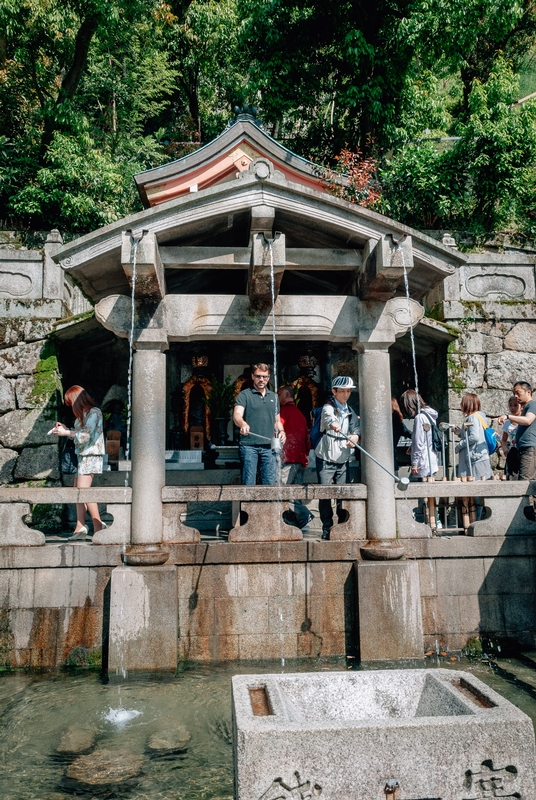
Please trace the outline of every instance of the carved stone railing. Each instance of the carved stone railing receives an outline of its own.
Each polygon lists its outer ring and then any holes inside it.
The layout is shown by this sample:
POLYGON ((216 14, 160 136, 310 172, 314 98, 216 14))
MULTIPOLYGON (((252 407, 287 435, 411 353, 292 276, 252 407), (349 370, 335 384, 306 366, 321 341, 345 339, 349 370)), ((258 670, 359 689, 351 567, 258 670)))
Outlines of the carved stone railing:
POLYGON ((336 499, 340 501, 343 509, 347 514, 347 521, 333 527, 330 538, 341 541, 366 538, 365 505, 367 491, 365 485, 357 484, 337 486, 325 486, 310 484, 302 486, 293 485, 277 486, 231 486, 165 487, 162 492, 164 508, 164 542, 186 542, 199 541, 199 538, 192 538, 192 532, 199 537, 199 533, 181 523, 180 518, 187 510, 187 503, 205 502, 231 502, 233 526, 229 533, 229 542, 262 541, 299 541, 304 537, 298 528, 286 524, 282 514, 289 509, 289 501, 302 500, 336 499), (240 524, 241 517, 247 516, 247 521, 240 524))
POLYGON ((106 504, 107 510, 113 517, 113 522, 108 528, 93 535, 93 544, 128 544, 130 539, 130 517, 131 489, 115 487, 96 487, 84 489, 60 487, 38 488, 0 488, 0 546, 37 546, 45 544, 45 537, 42 532, 29 527, 22 519, 30 513, 32 504, 58 504, 95 503, 106 504))
MULTIPOLYGON (((532 535, 536 534, 536 524, 525 517, 523 509, 531 503, 531 497, 536 495, 536 482, 522 481, 440 481, 411 483, 405 491, 395 489, 398 534, 400 538, 418 538, 429 537, 437 531, 433 521, 435 511, 442 498, 448 498, 448 503, 453 507, 458 506, 460 523, 454 530, 470 536, 489 536, 532 535), (420 500, 427 501, 430 525, 416 521, 415 514, 420 500), (479 498, 484 508, 482 519, 476 520, 472 511, 475 498, 479 498)), ((439 517, 441 522, 441 511, 439 517)))
MULTIPOLYGON (((300 529, 285 523, 283 515, 293 500, 310 501, 324 499, 339 500, 348 519, 332 528, 330 539, 334 541, 366 540, 366 510, 367 488, 362 484, 327 486, 310 484, 302 486, 165 486, 162 491, 164 544, 200 542, 200 531, 181 522, 191 503, 232 503, 232 525, 229 535, 229 542, 295 541, 303 539, 300 529)), ((462 482, 412 482, 405 491, 394 489, 396 506, 398 539, 429 538, 436 532, 431 525, 417 521, 415 517, 419 506, 430 501, 436 504, 444 497, 454 507, 457 498, 479 498, 485 509, 481 520, 470 520, 465 529, 461 526, 455 530, 474 536, 492 536, 496 537, 536 535, 536 524, 525 517, 523 511, 536 493, 536 482, 521 481, 515 482, 492 481, 462 482)), ((93 535, 92 544, 129 544, 132 489, 120 487, 94 487, 86 489, 60 487, 40 488, 0 488, 0 546, 37 546, 45 544, 45 534, 28 526, 23 520, 35 504, 70 504, 91 502, 104 504, 113 521, 108 528, 93 535)))

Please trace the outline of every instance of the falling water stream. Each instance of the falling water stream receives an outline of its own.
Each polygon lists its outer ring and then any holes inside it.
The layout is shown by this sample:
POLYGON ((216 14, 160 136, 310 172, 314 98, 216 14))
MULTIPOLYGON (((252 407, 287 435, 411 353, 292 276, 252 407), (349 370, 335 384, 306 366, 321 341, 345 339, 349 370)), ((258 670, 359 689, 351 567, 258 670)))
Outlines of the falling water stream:
MULTIPOLYGON (((276 415, 279 411, 277 357, 276 313, 275 305, 276 301, 275 288, 274 260, 273 253, 273 240, 269 238, 268 242, 270 259, 270 278, 271 298, 272 338, 273 360, 273 371, 274 389, 276 396, 276 415)), ((283 567, 281 561, 281 541, 282 515, 283 510, 280 493, 278 520, 279 533, 278 550, 278 560, 279 580, 281 586, 282 584, 282 575, 283 567)), ((279 622, 281 629, 280 635, 281 647, 281 663, 283 669, 285 665, 284 648, 284 617, 281 605, 278 609, 279 622)), ((275 451, 276 465, 276 474, 277 486, 282 487, 281 461, 282 457, 282 451, 275 451)))
POLYGON ((274 390, 277 396, 278 388, 277 359, 276 317, 275 314, 275 303, 276 299, 275 294, 275 280, 274 269, 273 246, 273 240, 268 240, 270 259, 270 278, 271 296, 272 304, 271 308, 272 326, 273 367, 274 379, 274 390))
MULTIPOLYGON (((131 315, 129 335, 129 352, 128 375, 127 400, 127 413, 126 452, 125 456, 127 463, 130 458, 130 442, 132 411, 132 384, 133 362, 135 323, 135 297, 137 273, 137 252, 139 244, 143 237, 144 233, 137 238, 131 233, 132 249, 132 269, 131 292, 131 315)), ((130 472, 128 469, 125 474, 125 487, 128 486, 130 472)))
MULTIPOLYGON (((404 277, 404 285, 406 297, 411 347, 415 391, 417 395, 417 405, 418 413, 420 413, 420 396, 416 356, 416 351, 413 327, 412 322, 411 301, 410 296, 408 274, 406 265, 404 252, 400 241, 396 242, 396 247, 393 256, 393 260, 396 252, 400 252, 402 262, 404 277)), ((431 579, 433 580, 434 566, 431 556, 428 560, 428 564, 431 579)), ((434 627, 436 627, 436 620, 435 607, 432 605, 432 616, 434 623, 434 627)), ((436 647, 438 663, 439 663, 439 645, 436 638, 436 647)), ((431 462, 430 453, 428 449, 429 466, 431 475, 431 462)), ((407 496, 404 497, 405 504, 409 502, 407 496)), ((432 532, 430 527, 430 536, 432 532)))
MULTIPOLYGON (((139 244, 143 237, 144 232, 137 238, 131 231, 132 274, 131 285, 131 302, 130 307, 131 315, 129 335, 129 352, 127 398, 127 415, 126 448, 125 459, 127 463, 124 484, 124 500, 126 503, 131 470, 128 466, 131 455, 132 390, 133 362, 135 326, 135 300, 137 273, 137 253, 139 244)), ((125 681, 128 675, 124 660, 124 651, 123 644, 125 636, 125 617, 126 611, 124 602, 125 592, 122 590, 119 608, 120 629, 117 643, 119 662, 115 673, 125 681)), ((123 707, 121 691, 121 683, 117 685, 118 695, 118 708, 110 707, 106 719, 111 723, 120 725, 125 724, 140 713, 123 707)), ((121 576, 124 584, 126 578, 126 574, 124 571, 121 576)))

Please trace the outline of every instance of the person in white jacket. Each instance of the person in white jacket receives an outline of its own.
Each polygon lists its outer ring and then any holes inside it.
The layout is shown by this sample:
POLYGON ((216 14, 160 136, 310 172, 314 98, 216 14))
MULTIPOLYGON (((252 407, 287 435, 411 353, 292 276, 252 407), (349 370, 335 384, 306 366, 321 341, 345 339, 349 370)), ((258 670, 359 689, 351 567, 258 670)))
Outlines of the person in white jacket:
POLYGON ((437 411, 429 406, 415 390, 409 389, 403 393, 400 399, 400 405, 404 414, 408 417, 414 419, 414 424, 412 434, 412 444, 410 449, 411 461, 411 479, 425 478, 433 476, 438 470, 437 456, 433 448, 432 431, 432 424, 436 423, 438 415, 437 411))
MULTIPOLYGON (((358 417, 348 404, 351 391, 357 388, 350 376, 338 376, 332 380, 333 403, 326 403, 322 408, 321 427, 322 437, 315 450, 318 482, 324 485, 349 483, 349 462, 355 451, 355 444, 359 442, 360 424, 358 417)), ((319 513, 322 524, 322 539, 329 539, 331 527, 333 526, 333 511, 331 499, 319 499, 319 513)), ((342 504, 340 500, 336 502, 338 519, 342 520, 342 504)))

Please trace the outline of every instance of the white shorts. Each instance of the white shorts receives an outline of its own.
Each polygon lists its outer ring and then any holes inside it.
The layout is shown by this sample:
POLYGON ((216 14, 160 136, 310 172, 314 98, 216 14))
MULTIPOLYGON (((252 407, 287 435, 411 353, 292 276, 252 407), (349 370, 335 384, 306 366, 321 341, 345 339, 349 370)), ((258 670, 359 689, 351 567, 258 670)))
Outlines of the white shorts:
POLYGON ((103 456, 78 456, 78 469, 77 476, 86 475, 102 474, 103 470, 103 456))

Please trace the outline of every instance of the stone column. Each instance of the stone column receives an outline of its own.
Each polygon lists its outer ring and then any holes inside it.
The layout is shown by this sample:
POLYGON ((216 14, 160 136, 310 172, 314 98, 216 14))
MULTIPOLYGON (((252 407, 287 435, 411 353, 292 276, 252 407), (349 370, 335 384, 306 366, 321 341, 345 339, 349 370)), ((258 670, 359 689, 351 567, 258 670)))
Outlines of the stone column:
POLYGON ((59 249, 63 243, 62 237, 59 231, 55 229, 48 234, 44 247, 43 278, 43 297, 46 299, 54 299, 63 300, 63 290, 65 278, 64 272, 60 265, 55 263, 52 257, 59 249))
MULTIPOLYGON (((363 454, 362 459, 363 480, 367 486, 366 532, 368 541, 359 549, 362 559, 357 565, 360 642, 360 654, 363 661, 423 658, 423 641, 419 574, 416 563, 407 560, 399 561, 405 549, 397 537, 395 479, 363 454)), ((360 336, 354 347, 358 351, 361 425, 363 447, 392 473, 393 469, 393 448, 389 346, 422 317, 423 309, 412 300, 409 305, 405 298, 393 298, 382 306, 369 302, 362 307, 360 336)))
POLYGON ((165 423, 166 401, 166 357, 163 351, 167 345, 160 342, 137 342, 133 360, 132 433, 131 457, 132 461, 132 508, 131 545, 159 545, 163 540, 162 488, 165 484, 165 423))
MULTIPOLYGON (((390 367, 388 343, 366 343, 358 345, 359 383, 361 426, 361 436, 364 448, 382 464, 393 472, 393 448, 390 367)), ((403 548, 396 543, 396 514, 393 477, 362 453, 361 460, 363 481, 367 487, 367 508, 366 521, 367 539, 374 543, 362 548, 364 557, 387 558, 399 558, 403 553, 403 548)))

